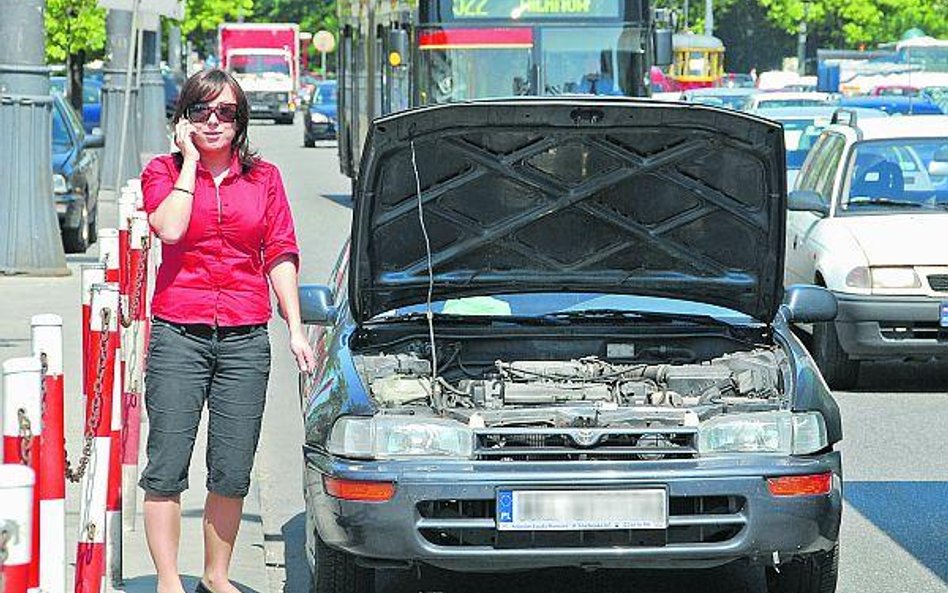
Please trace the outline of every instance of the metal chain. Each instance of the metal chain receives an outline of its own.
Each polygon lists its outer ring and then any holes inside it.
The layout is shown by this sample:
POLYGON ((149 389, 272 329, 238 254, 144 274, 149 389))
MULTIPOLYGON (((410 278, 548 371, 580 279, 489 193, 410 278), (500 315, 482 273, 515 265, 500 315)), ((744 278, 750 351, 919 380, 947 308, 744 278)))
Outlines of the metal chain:
POLYGON ((4 524, 0 532, 0 593, 4 593, 5 589, 5 580, 4 567, 9 554, 8 549, 8 545, 11 535, 8 524, 4 524))
MULTIPOLYGON (((129 311, 125 312, 120 311, 120 319, 122 327, 127 328, 131 327, 133 320, 133 316, 136 314, 140 304, 141 294, 145 278, 145 273, 147 266, 147 258, 148 236, 143 236, 141 242, 142 251, 135 277, 135 285, 129 299, 129 311)), ((129 269, 132 249, 128 249, 126 253, 126 269, 129 269)))
POLYGON ((108 355, 110 334, 109 330, 110 310, 104 307, 101 311, 102 326, 103 330, 100 335, 99 353, 96 378, 93 389, 91 411, 85 429, 84 442, 80 459, 74 472, 68 458, 68 452, 65 464, 65 473, 70 482, 76 483, 80 481, 86 472, 92 452, 95 430, 101 420, 103 389, 103 385, 108 355))
POLYGON ((27 466, 31 466, 31 460, 33 435, 31 426, 31 422, 25 408, 18 408, 17 413, 20 442, 20 463, 27 466))
POLYGON ((44 419, 48 418, 47 411, 47 393, 46 378, 48 371, 48 361, 46 352, 42 352, 40 355, 41 367, 41 415, 44 419))

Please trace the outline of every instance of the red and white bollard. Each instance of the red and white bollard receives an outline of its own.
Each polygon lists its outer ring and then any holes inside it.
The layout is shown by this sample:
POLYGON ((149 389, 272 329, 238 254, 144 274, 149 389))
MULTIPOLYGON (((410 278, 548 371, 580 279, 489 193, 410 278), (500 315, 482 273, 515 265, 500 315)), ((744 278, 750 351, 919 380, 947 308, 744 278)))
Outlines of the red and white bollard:
POLYGON ((0 468, 0 553, 6 553, 6 558, 0 571, 3 583, 0 589, 5 593, 26 593, 29 589, 29 574, 32 563, 32 532, 35 474, 31 468, 17 464, 2 464, 0 468))
POLYGON ((120 248, 119 233, 118 229, 112 228, 103 228, 98 231, 98 239, 100 251, 99 261, 106 265, 106 282, 114 282, 118 283, 120 280, 119 272, 120 260, 120 248))
POLYGON ((105 273, 106 265, 100 262, 80 265, 81 279, 82 326, 81 330, 82 340, 82 394, 87 396, 90 379, 87 369, 86 357, 91 349, 89 342, 90 320, 92 289, 93 285, 105 282, 105 273))
MULTIPOLYGON (((35 473, 35 483, 32 517, 39 517, 39 470, 42 451, 42 393, 41 364, 39 358, 25 357, 6 360, 2 365, 3 379, 3 463, 21 464, 30 467, 35 473)), ((39 521, 35 521, 31 528, 31 562, 28 574, 28 591, 39 591, 39 521)))
POLYGON ((148 261, 150 238, 150 230, 145 212, 139 211, 133 215, 130 234, 129 269, 129 313, 131 321, 127 339, 123 339, 123 350, 125 354, 126 374, 124 378, 125 391, 123 395, 122 465, 122 509, 123 529, 133 531, 137 510, 136 490, 139 470, 138 464, 139 456, 145 348, 144 338, 148 275, 148 261))
POLYGON ((42 422, 43 431, 38 484, 40 507, 39 523, 40 539, 40 589, 45 593, 65 593, 65 453, 64 430, 64 396, 62 318, 57 315, 47 314, 34 316, 31 321, 31 339, 33 356, 39 359, 45 370, 43 374, 42 422))
POLYGON ((90 332, 90 352, 87 358, 90 362, 91 388, 86 398, 86 434, 94 437, 87 468, 82 478, 80 500, 80 529, 77 548, 75 593, 101 593, 105 591, 106 547, 107 532, 106 523, 106 506, 110 480, 109 471, 111 465, 113 396, 118 338, 118 287, 115 283, 95 284, 92 289, 90 332))

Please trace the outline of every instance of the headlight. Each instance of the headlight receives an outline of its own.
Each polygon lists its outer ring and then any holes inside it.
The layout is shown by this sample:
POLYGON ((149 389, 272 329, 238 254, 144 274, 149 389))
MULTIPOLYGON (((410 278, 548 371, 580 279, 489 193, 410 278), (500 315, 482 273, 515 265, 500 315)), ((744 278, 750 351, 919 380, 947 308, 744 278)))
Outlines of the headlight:
POLYGON ((325 114, 318 112, 310 112, 310 116, 312 123, 329 123, 329 118, 325 114))
POLYGON ((870 270, 872 288, 895 289, 920 288, 922 283, 912 267, 873 267, 870 270))
POLYGON ((871 289, 908 289, 921 287, 921 281, 912 267, 855 267, 847 274, 846 285, 852 288, 871 289))
POLYGON ((473 433, 467 426, 456 421, 443 418, 419 418, 412 416, 385 415, 369 417, 343 416, 335 422, 327 445, 329 452, 343 457, 365 459, 387 459, 421 457, 437 457, 470 458, 473 450, 473 433))
POLYGON ((699 430, 699 450, 701 454, 752 452, 757 453, 775 453, 804 455, 824 449, 828 444, 825 425, 822 415, 817 412, 793 413, 786 410, 780 411, 719 415, 701 423, 699 430))
POLYGON ((55 194, 60 195, 67 194, 69 191, 68 184, 64 176, 59 174, 54 174, 52 177, 53 190, 55 194))

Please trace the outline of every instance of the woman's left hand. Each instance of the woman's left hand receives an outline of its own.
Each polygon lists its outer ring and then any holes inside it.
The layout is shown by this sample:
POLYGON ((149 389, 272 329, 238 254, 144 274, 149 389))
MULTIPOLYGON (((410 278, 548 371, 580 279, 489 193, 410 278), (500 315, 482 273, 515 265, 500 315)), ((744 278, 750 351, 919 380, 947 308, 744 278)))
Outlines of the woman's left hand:
POLYGON ((301 332, 293 332, 290 337, 290 348, 296 360, 299 371, 303 373, 310 373, 314 371, 316 364, 314 352, 305 335, 301 332))

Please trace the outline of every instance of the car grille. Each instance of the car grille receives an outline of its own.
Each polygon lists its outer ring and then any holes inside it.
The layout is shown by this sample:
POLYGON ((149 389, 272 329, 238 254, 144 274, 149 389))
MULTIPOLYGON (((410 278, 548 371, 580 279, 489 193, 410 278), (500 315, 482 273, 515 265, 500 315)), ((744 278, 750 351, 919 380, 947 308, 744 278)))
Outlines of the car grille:
POLYGON ((739 496, 671 496, 669 500, 669 526, 667 530, 586 530, 564 531, 497 531, 495 527, 496 505, 493 499, 463 500, 433 500, 418 502, 417 509, 421 518, 418 523, 418 531, 425 540, 434 545, 445 547, 484 547, 498 549, 519 549, 611 547, 663 547, 701 543, 721 543, 736 537, 747 523, 744 511, 745 499, 739 496))
POLYGON ((928 281, 931 289, 937 292, 948 292, 948 274, 933 274, 927 276, 928 281))
POLYGON ((899 322, 897 323, 889 322, 887 323, 880 323, 880 333, 884 339, 897 341, 900 340, 939 340, 941 331, 938 322, 899 322))
POLYGON ((695 458, 698 454, 696 445, 697 429, 692 427, 593 429, 569 428, 492 428, 475 431, 475 458, 481 460, 520 461, 586 461, 605 460, 646 461, 695 458))

